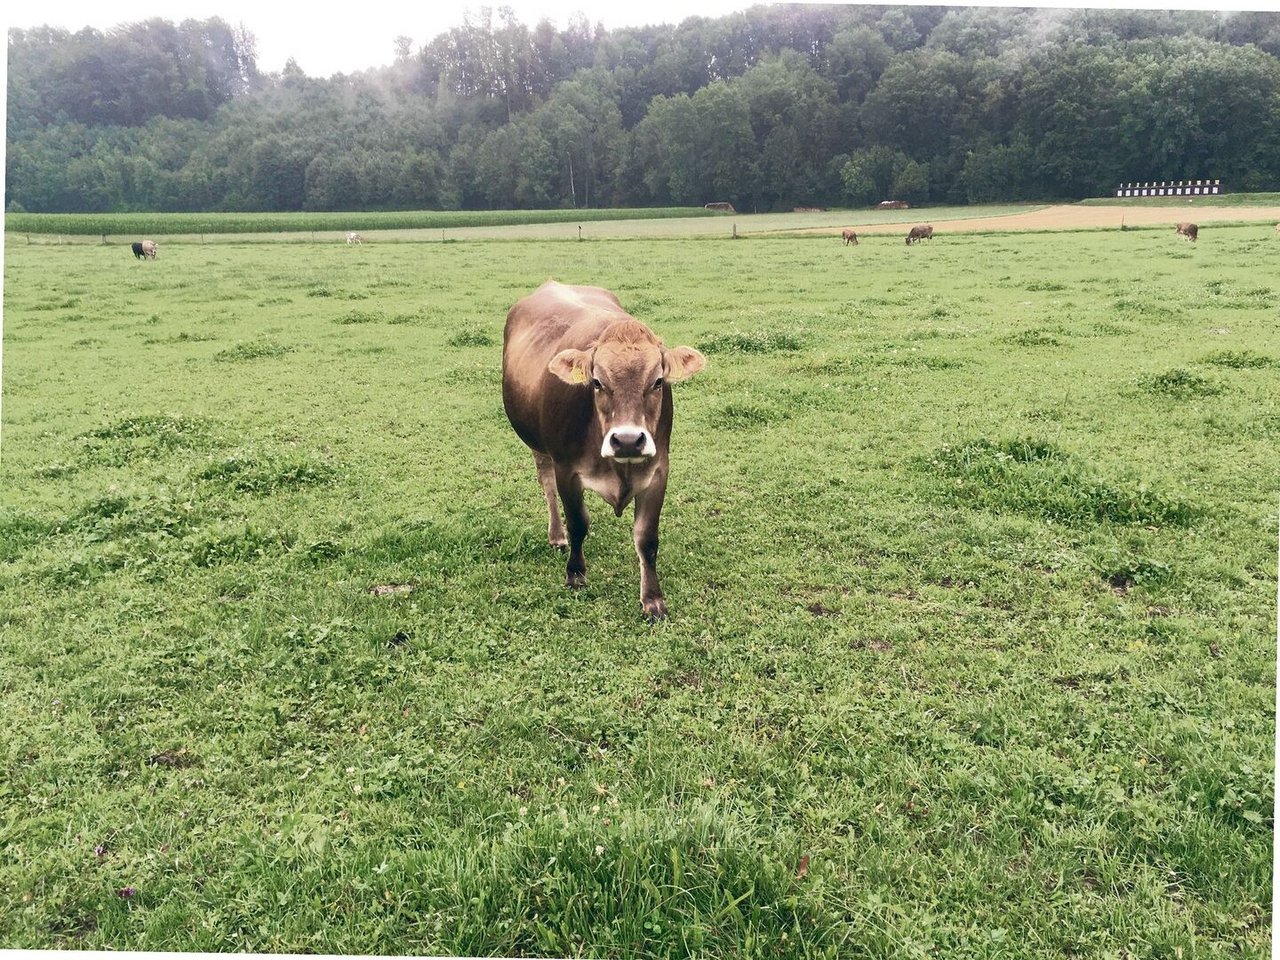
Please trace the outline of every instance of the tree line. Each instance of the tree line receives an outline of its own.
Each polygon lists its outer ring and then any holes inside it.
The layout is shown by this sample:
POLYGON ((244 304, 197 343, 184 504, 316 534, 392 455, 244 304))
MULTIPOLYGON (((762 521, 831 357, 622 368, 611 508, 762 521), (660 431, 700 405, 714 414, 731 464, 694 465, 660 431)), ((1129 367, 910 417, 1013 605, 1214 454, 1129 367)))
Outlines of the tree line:
POLYGON ((679 24, 608 30, 579 18, 559 30, 546 20, 529 29, 505 9, 484 9, 414 52, 406 38, 395 38, 393 64, 353 74, 309 78, 291 60, 278 75, 259 72, 252 35, 214 19, 126 24, 111 31, 9 30, 6 191, 10 209, 36 212, 440 210, 694 205, 727 200, 744 211, 870 203, 890 197, 918 204, 1076 198, 1109 194, 1120 181, 1220 177, 1233 190, 1280 190, 1280 13, 778 5, 717 18, 691 17, 679 24))

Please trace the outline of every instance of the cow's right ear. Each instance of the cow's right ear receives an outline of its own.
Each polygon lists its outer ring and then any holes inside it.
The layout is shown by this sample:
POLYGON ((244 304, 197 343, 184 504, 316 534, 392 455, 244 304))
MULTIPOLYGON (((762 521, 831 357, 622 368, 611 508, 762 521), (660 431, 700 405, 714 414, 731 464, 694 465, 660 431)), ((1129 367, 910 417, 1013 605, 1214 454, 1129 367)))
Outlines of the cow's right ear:
POLYGON ((590 352, 574 349, 565 349, 552 358, 548 366, 549 371, 564 382, 576 385, 588 383, 591 379, 592 367, 592 356, 590 352))

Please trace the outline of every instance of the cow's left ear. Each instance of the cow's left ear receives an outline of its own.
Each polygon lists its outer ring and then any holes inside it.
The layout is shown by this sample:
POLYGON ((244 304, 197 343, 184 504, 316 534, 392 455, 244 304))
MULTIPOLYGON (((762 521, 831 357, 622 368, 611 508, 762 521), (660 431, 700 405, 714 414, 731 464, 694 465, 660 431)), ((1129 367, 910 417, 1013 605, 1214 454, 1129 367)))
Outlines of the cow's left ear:
POLYGON ((574 349, 565 349, 554 356, 548 366, 549 371, 563 381, 570 384, 579 385, 587 383, 591 379, 592 371, 592 356, 590 352, 574 349))
POLYGON ((671 382, 680 382, 688 379, 703 369, 707 363, 704 355, 695 349, 687 346, 681 346, 673 349, 666 350, 664 354, 664 369, 666 379, 671 382))

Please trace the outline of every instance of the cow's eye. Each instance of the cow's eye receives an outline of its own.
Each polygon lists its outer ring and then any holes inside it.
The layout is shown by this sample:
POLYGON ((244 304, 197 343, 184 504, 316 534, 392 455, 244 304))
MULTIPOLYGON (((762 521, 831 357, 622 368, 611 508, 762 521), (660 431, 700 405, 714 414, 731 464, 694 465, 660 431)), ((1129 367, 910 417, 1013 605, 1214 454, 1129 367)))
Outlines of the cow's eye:
POLYGON ((603 389, 603 385, 600 380, 596 378, 592 378, 591 383, 594 390, 599 390, 603 389))
POLYGON ((664 378, 660 377, 655 380, 653 387, 655 389, 660 389, 664 384, 664 378))

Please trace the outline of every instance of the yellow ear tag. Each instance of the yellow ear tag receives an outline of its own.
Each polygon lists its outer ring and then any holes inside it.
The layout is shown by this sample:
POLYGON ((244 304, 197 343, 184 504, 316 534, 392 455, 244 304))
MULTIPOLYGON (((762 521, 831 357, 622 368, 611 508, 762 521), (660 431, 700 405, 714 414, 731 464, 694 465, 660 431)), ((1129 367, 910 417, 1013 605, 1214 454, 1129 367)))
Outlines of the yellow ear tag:
POLYGON ((572 376, 572 381, 578 384, 585 383, 587 378, 584 370, 579 366, 574 366, 572 376))

